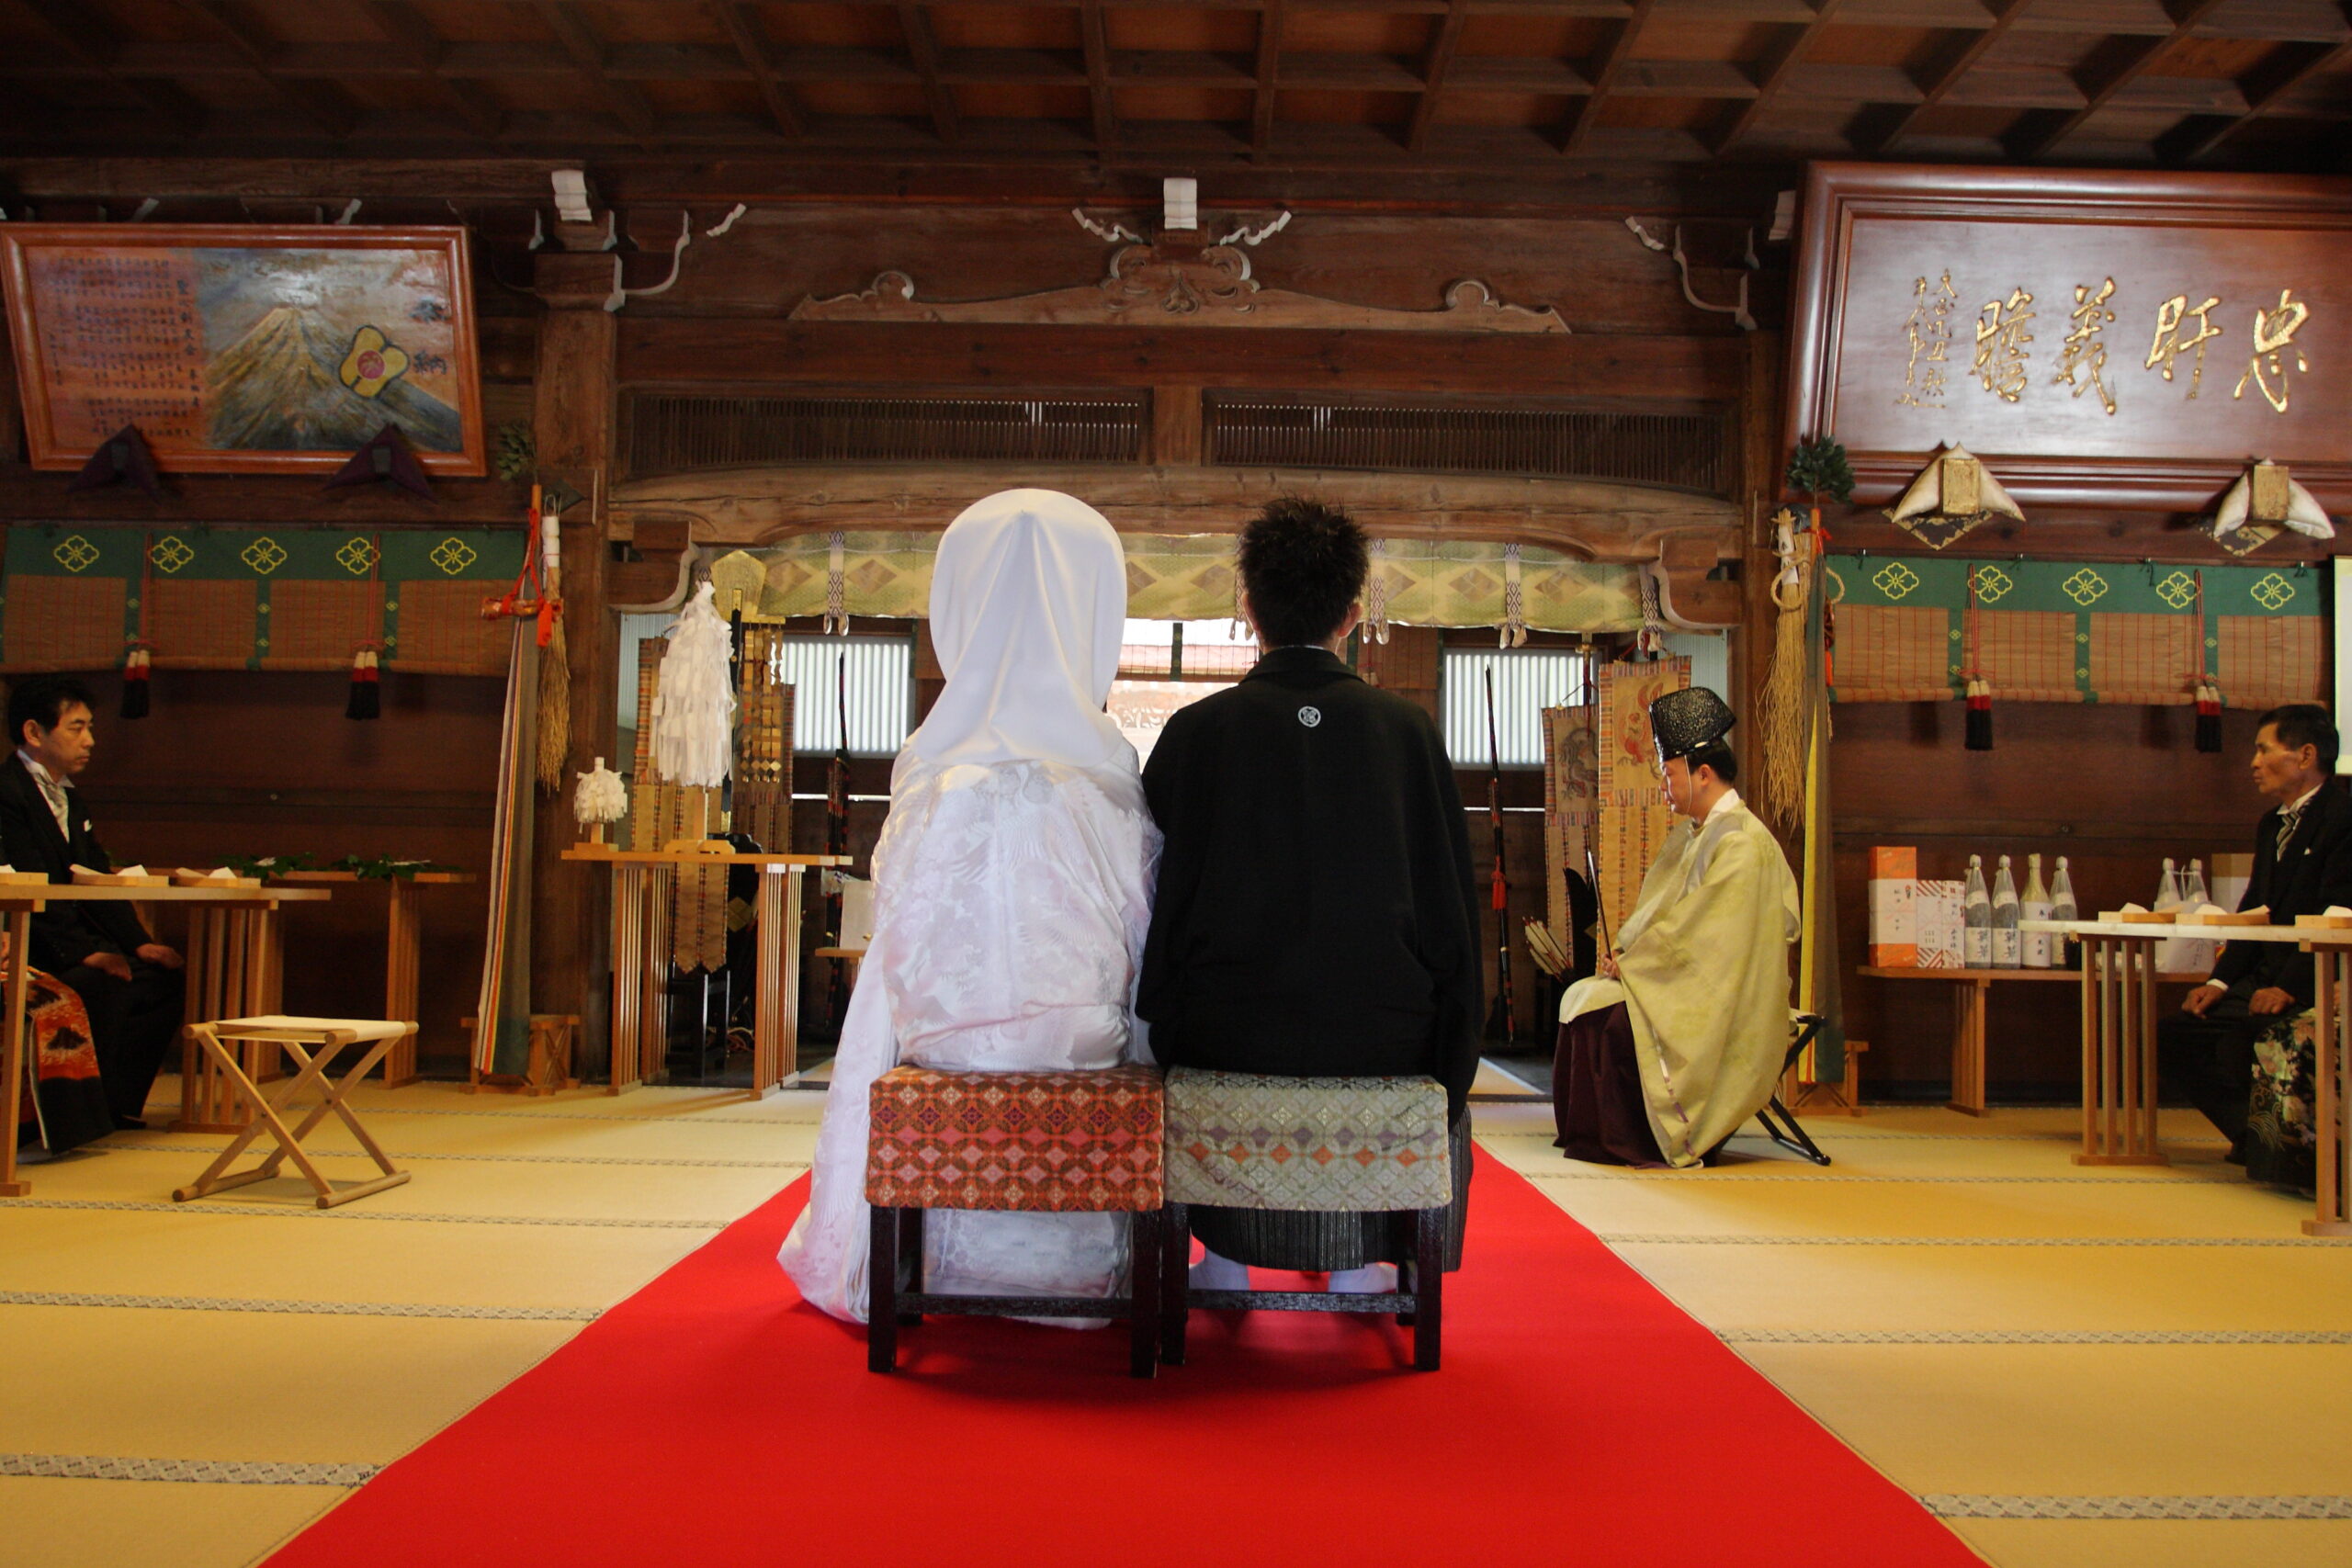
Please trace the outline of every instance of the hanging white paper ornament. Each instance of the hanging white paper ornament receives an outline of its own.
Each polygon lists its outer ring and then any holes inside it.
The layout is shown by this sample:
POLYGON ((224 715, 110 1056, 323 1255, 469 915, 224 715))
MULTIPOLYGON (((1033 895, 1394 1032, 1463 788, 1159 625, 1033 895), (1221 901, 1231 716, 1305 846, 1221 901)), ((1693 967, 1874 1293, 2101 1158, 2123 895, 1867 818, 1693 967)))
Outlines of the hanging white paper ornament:
POLYGON ((575 818, 582 826, 595 830, 601 842, 601 829, 627 815, 628 793, 620 774, 605 766, 605 759, 597 756, 593 770, 579 773, 574 800, 575 818))
POLYGON ((731 633, 714 607, 714 588, 706 581, 668 631, 668 647, 661 663, 653 712, 655 768, 663 781, 688 787, 716 787, 730 774, 732 759, 731 730, 735 701, 729 676, 731 633))

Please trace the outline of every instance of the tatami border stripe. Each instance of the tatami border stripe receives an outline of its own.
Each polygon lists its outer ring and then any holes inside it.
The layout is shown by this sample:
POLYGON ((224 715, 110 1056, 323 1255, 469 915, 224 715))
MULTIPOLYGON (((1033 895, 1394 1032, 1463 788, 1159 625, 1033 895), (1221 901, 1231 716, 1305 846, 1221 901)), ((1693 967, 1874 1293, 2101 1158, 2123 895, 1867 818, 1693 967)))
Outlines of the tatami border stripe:
POLYGON ((1659 1233, 1595 1233, 1599 1240, 1611 1245, 1818 1246, 2055 1247, 2346 1247, 2346 1242, 2326 1237, 2079 1237, 1811 1235, 1683 1235, 1659 1233))
POLYGON ((2335 1346, 2352 1345, 2352 1331, 2299 1330, 1880 1330, 1733 1329, 1718 1331, 1718 1338, 1728 1344, 1788 1345, 2057 1345, 2071 1346, 2138 1345, 2273 1345, 2335 1346))
MULTIPOLYGON (((1902 1132, 1894 1131, 1863 1132, 1822 1127, 1816 1122, 1806 1129, 1816 1142, 1872 1141, 1927 1141, 2079 1143, 2078 1132, 1991 1134, 1902 1132)), ((1496 1131, 1478 1133, 1480 1140, 1541 1139, 1547 1143, 1556 1143, 1556 1134, 1549 1131, 1496 1131)), ((2168 1145, 2221 1145, 2227 1141, 2217 1137, 2165 1135, 2161 1141, 2168 1145)), ((1744 1133, 1734 1135, 1761 1140, 1761 1134, 1744 1133)))
POLYGON ((383 1467, 375 1463, 199 1460, 0 1452, 0 1476, 245 1484, 356 1487, 373 1478, 383 1467))
MULTIPOLYGON (((713 1168, 808 1169, 808 1160, 772 1160, 573 1156, 390 1150, 387 1156, 396 1160, 443 1161, 470 1161, 713 1168)), ((218 1144, 194 1145, 130 1142, 108 1148, 107 1153, 218 1154, 218 1144)), ((304 1152, 312 1157, 367 1158, 366 1151, 355 1149, 322 1149, 306 1145, 304 1152)))
POLYGON ((820 1118, 768 1116, 733 1116, 700 1112, 693 1110, 632 1114, 438 1108, 361 1103, 353 1108, 365 1118, 382 1115, 520 1119, 551 1122, 615 1122, 653 1124, 689 1122, 695 1125, 726 1124, 778 1128, 819 1126, 820 1118))
POLYGON ((2352 1495, 1921 1495, 1917 1500, 1932 1514, 1940 1518, 2219 1520, 2352 1519, 2352 1495))
POLYGON ((590 1322, 602 1315, 602 1309, 384 1303, 345 1303, 303 1300, 221 1298, 14 1291, 0 1290, 0 1305, 86 1307, 508 1321, 590 1322))
POLYGON ((347 1205, 323 1211, 309 1206, 92 1200, 55 1200, 27 1197, 0 1201, 0 1214, 25 1209, 82 1210, 371 1221, 504 1225, 721 1230, 733 1222, 726 1220, 604 1218, 427 1213, 356 1209, 347 1205))

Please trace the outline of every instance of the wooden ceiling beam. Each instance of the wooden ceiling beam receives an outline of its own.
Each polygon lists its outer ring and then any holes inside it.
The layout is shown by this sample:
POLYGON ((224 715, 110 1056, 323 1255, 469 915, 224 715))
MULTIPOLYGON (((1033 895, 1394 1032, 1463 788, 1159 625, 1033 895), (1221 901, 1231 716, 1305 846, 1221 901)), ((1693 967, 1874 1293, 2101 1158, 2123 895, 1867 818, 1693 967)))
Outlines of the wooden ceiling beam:
POLYGON ((2165 10, 2175 25, 2169 33, 2157 37, 2127 38, 2110 35, 2074 75, 2086 98, 2085 107, 2074 111, 2042 111, 2028 113, 2001 139, 2005 151, 2018 162, 2035 162, 2050 154, 2100 110, 2121 90, 2192 35, 2199 23, 2229 0, 2165 0, 2165 10))
POLYGON ((958 115, 952 89, 943 78, 940 62, 940 51, 926 7, 913 0, 898 0, 897 9, 910 59, 921 81, 939 140, 943 144, 955 145, 960 135, 958 115))
POLYGON ((118 84, 180 136, 195 135, 207 118, 203 106, 175 83, 164 78, 122 73, 118 68, 122 42, 89 12, 81 0, 15 0, 18 9, 40 25, 72 55, 102 76, 118 84))
POLYGON ((1264 0, 1261 8, 1254 75, 1255 90, 1252 117, 1251 146, 1255 155, 1262 159, 1271 152, 1274 129, 1283 31, 1286 0, 1264 0))
POLYGON ((1563 124, 1561 152, 1566 157, 1581 153, 1598 119, 1599 108, 1634 53, 1635 46, 1657 5, 1657 0, 1634 0, 1631 8, 1585 64, 1584 74, 1592 85, 1589 95, 1572 102, 1563 124))
POLYGON ((1451 0, 1444 17, 1439 23, 1422 63, 1421 94, 1414 107, 1406 136, 1407 151, 1417 155, 1422 152, 1430 128, 1434 121, 1441 96, 1451 69, 1469 8, 1469 0, 1451 0))
POLYGON ((807 134, 807 121, 797 99, 778 76, 774 53, 757 21, 738 0, 718 0, 712 9, 752 76, 772 118, 782 134, 796 141, 807 134))
POLYGON ((575 74, 593 90, 624 128, 642 144, 651 148, 658 140, 657 119, 650 101, 633 83, 613 77, 605 68, 605 48, 583 18, 570 6, 552 0, 536 0, 536 12, 571 58, 575 74))
POLYGON ((1094 138, 1098 151, 1106 163, 1115 158, 1119 135, 1111 80, 1111 58, 1102 0, 1082 0, 1080 16, 1086 76, 1092 118, 1094 138))
POLYGON ((2302 83, 2335 66, 2352 53, 2352 36, 2332 44, 2280 44, 2237 83, 2246 103, 2245 112, 2234 115, 2193 115, 2157 138, 2155 145, 2159 159, 2173 164, 2192 164, 2210 155, 2302 83))
POLYGON ((218 35, 247 63, 248 69, 289 105, 334 138, 348 137, 356 123, 356 115, 345 96, 332 84, 288 80, 272 68, 275 45, 228 7, 224 0, 177 0, 181 9, 208 22, 218 35))
POLYGON ((1884 116, 1883 125, 1858 127, 1853 139, 1858 151, 1872 158, 1888 156, 1895 146, 1913 132, 1926 113, 1944 101, 1985 54, 2022 18, 2032 0, 1983 0, 1992 10, 1991 25, 1951 36, 1940 46, 1928 70, 1917 78, 1922 95, 1917 103, 1884 116))
POLYGON ((1794 69, 1799 66, 1819 40, 1825 28, 1835 20, 1847 0, 1813 0, 1813 19, 1800 26, 1783 29, 1783 35, 1758 64, 1755 96, 1732 112, 1721 131, 1711 141, 1711 149, 1718 157, 1729 152, 1753 129, 1765 111, 1780 95, 1794 69))
POLYGON ((396 53, 405 59, 418 74, 433 82, 443 99, 478 136, 493 141, 503 128, 504 113, 476 83, 440 76, 437 70, 447 51, 447 43, 409 0, 357 0, 357 7, 373 24, 396 53))

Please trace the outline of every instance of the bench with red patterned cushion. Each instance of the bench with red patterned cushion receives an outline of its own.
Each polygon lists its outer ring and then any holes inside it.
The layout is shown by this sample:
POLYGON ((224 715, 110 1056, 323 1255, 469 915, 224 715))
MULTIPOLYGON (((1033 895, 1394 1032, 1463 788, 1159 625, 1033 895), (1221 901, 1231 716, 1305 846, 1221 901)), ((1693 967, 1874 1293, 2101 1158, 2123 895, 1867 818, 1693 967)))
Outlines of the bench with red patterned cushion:
POLYGON ((1162 1081, 1157 1070, 1144 1066, 1064 1072, 969 1073, 901 1066, 877 1079, 872 1088, 865 1195, 869 1203, 885 1208, 1066 1212, 1157 1211, 1163 1203, 1162 1081))

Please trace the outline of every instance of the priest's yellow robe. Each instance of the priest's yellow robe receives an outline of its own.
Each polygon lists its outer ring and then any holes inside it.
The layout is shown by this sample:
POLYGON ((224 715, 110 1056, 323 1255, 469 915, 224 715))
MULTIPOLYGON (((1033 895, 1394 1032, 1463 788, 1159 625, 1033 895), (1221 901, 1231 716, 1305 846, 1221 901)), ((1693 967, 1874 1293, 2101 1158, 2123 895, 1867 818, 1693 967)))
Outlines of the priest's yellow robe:
POLYGON ((1799 933, 1799 890, 1778 841, 1732 791, 1725 794, 1702 824, 1679 820, 1644 881, 1636 908, 1615 934, 1619 979, 1589 978, 1573 985, 1562 1001, 1561 1022, 1623 1002, 1627 1007, 1648 1119, 1658 1147, 1669 1165, 1688 1168, 1769 1102, 1790 1041, 1788 945, 1799 933))

